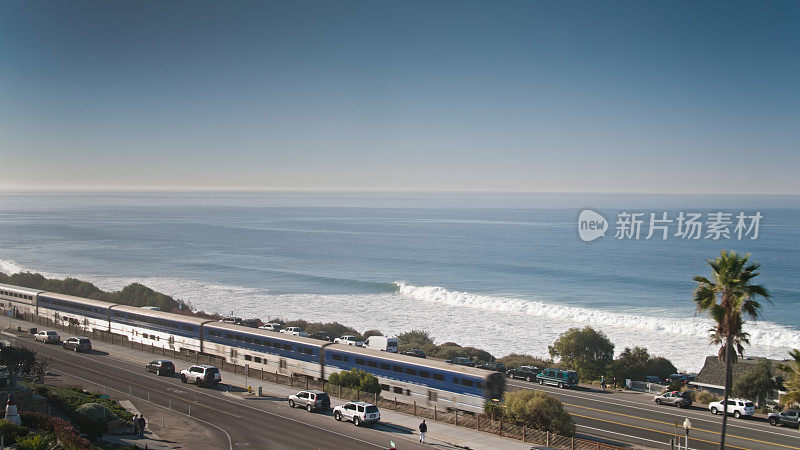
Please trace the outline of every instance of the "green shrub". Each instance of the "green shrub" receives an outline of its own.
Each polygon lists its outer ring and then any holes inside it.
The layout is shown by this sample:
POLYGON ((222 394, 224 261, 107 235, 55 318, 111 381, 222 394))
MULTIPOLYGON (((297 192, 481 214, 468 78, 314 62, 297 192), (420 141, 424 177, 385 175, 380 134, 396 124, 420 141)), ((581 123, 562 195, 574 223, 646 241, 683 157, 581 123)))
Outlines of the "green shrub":
POLYGON ((16 425, 4 419, 0 419, 0 433, 4 438, 6 444, 13 444, 16 440, 18 438, 26 436, 28 433, 28 428, 21 426, 16 425))
POLYGON ((553 366, 553 363, 545 359, 536 357, 529 355, 512 353, 496 360, 506 365, 507 370, 521 366, 534 366, 540 368, 548 368, 553 366))
POLYGON ((575 432, 575 425, 570 415, 566 412, 558 399, 541 391, 520 390, 505 393, 505 415, 510 421, 526 425, 542 431, 550 431, 570 438, 575 432))
POLYGON ((17 450, 54 450, 58 448, 58 442, 54 435, 48 433, 44 434, 37 434, 17 439, 17 450))
POLYGON ((695 399, 697 403, 706 404, 717 401, 720 401, 720 397, 710 392, 706 391, 700 391, 695 395, 695 399))
POLYGON ((56 436, 60 443, 68 449, 87 449, 91 447, 90 442, 81 436, 79 432, 68 422, 60 418, 37 412, 21 412, 20 415, 23 424, 28 427, 37 429, 51 433, 56 436))
POLYGON ((377 378, 371 374, 362 370, 353 368, 349 371, 345 371, 336 373, 332 373, 329 377, 329 383, 336 385, 340 385, 347 388, 356 389, 363 392, 374 393, 380 393, 381 389, 377 378))

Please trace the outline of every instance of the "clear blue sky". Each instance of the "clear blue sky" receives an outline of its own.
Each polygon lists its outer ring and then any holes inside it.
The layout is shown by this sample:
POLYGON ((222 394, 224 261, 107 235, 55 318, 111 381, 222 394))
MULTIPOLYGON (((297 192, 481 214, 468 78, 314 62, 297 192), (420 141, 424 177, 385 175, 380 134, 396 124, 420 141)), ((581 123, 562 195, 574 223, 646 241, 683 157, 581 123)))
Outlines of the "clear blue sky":
POLYGON ((0 188, 224 188, 673 192, 800 193, 800 3, 792 1, 703 2, 429 1, 208 2, 160 1, 2 1, 0 12, 0 188))

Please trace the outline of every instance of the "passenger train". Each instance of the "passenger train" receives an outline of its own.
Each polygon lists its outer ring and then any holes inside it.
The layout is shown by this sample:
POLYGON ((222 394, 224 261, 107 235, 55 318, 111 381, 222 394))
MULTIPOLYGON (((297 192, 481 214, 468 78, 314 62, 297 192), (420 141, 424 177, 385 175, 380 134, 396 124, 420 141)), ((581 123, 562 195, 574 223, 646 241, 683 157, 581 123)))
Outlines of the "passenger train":
POLYGON ((98 330, 124 336, 131 341, 175 351, 190 351, 224 358, 226 363, 247 364, 251 367, 290 376, 303 376, 324 380, 332 373, 357 368, 373 374, 379 381, 383 390, 395 395, 399 401, 431 407, 452 408, 479 413, 483 411, 485 402, 502 398, 506 382, 503 374, 480 369, 335 343, 194 317, 2 284, 0 284, 0 307, 22 316, 29 314, 47 318, 61 324, 71 324, 87 331, 98 330))

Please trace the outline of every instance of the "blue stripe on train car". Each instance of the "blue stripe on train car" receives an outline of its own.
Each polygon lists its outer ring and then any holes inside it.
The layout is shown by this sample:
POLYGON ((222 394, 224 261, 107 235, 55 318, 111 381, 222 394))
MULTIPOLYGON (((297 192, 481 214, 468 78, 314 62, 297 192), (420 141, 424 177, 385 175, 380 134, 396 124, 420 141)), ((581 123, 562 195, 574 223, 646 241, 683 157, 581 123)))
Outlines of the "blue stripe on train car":
POLYGON ((124 311, 120 311, 111 309, 112 322, 149 329, 150 330, 168 333, 190 338, 199 339, 199 326, 192 323, 186 323, 174 320, 170 320, 152 317, 124 311))
POLYGON ((85 316, 95 318, 107 320, 108 314, 108 307, 102 307, 94 305, 87 305, 67 300, 53 298, 45 295, 39 294, 39 308, 42 308, 85 316))
POLYGON ((299 344, 296 342, 288 340, 284 340, 278 337, 265 337, 259 334, 251 334, 246 332, 223 329, 210 329, 204 326, 204 339, 206 342, 215 343, 257 352, 276 355, 287 358, 306 362, 319 363, 320 348, 309 345, 299 344))

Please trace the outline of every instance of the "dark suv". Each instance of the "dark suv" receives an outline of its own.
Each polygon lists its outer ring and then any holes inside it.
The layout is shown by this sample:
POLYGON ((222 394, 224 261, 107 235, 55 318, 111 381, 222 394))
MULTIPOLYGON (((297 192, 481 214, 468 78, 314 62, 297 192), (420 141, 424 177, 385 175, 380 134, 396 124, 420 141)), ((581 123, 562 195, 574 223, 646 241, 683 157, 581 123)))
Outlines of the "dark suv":
POLYGON ((175 368, 174 364, 170 361, 166 360, 154 360, 146 365, 146 371, 154 373, 159 376, 173 376, 175 372, 175 368))
POLYGON ((476 366, 475 365, 469 358, 463 357, 454 357, 454 358, 444 361, 447 363, 465 366, 472 367, 476 366))
POLYGON ((520 366, 516 368, 511 369, 506 372, 508 378, 517 379, 517 378, 522 379, 526 381, 531 382, 536 380, 536 376, 540 371, 540 369, 534 366, 520 366))
POLYGON ((422 350, 414 348, 414 349, 407 350, 402 352, 403 355, 406 355, 421 358, 426 358, 426 355, 422 350))
POLYGON ((502 373, 506 373, 506 367, 504 363, 501 363, 494 361, 478 365, 477 368, 494 371, 502 373))

